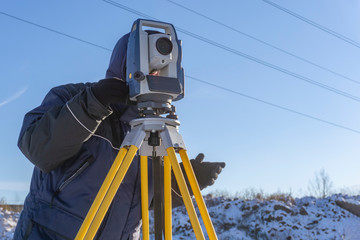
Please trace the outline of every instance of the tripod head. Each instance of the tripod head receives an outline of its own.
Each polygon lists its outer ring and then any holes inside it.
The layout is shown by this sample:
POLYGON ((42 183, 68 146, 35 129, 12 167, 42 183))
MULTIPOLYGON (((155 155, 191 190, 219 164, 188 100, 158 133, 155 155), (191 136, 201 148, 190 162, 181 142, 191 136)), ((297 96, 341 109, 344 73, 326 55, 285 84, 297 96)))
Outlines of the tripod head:
POLYGON ((177 37, 176 31, 172 24, 156 21, 141 19, 137 19, 134 23, 132 27, 128 42, 126 68, 126 80, 129 86, 130 100, 136 101, 141 116, 145 117, 158 116, 169 113, 168 118, 176 118, 175 111, 175 107, 171 105, 172 101, 181 100, 184 96, 184 72, 181 66, 182 53, 181 46, 181 42, 177 37))

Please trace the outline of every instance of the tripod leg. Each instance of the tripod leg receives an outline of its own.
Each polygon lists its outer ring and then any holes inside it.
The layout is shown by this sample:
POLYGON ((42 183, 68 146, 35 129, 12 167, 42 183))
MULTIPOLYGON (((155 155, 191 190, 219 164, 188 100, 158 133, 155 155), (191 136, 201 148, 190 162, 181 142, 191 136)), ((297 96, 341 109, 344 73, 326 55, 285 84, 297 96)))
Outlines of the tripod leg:
POLYGON ((168 156, 164 156, 164 206, 165 224, 164 222, 165 228, 165 240, 171 240, 172 238, 172 213, 171 184, 171 165, 170 160, 168 156))
POLYGON ((171 165, 173 169, 175 176, 176 179, 179 186, 180 192, 183 197, 184 203, 186 208, 197 240, 205 240, 201 227, 192 202, 186 183, 179 164, 177 160, 175 152, 174 147, 168 147, 166 150, 171 162, 171 165))
POLYGON ((162 240, 163 238, 163 228, 164 230, 163 223, 164 223, 163 210, 164 197, 163 188, 163 175, 162 170, 161 157, 157 157, 153 156, 152 159, 153 164, 152 165, 153 175, 154 191, 153 202, 154 224, 154 230, 155 240, 162 240))
POLYGON ((93 240, 99 227, 100 226, 103 219, 106 214, 111 203, 122 181, 125 176, 130 165, 138 149, 135 145, 131 145, 125 157, 112 182, 108 191, 105 196, 103 201, 101 203, 100 207, 95 216, 90 226, 88 231, 85 236, 85 240, 93 240))
POLYGON ((141 156, 140 158, 141 164, 141 168, 140 166, 141 172, 141 196, 142 216, 143 240, 149 240, 149 217, 148 204, 149 206, 148 199, 148 160, 147 156, 141 156))
POLYGON ((77 234, 75 239, 77 240, 84 239, 85 236, 103 200, 110 186, 110 185, 114 178, 127 152, 127 149, 123 148, 121 148, 110 169, 97 195, 88 213, 77 234))
POLYGON ((212 223, 208 212, 203 198, 201 194, 199 186, 188 156, 186 150, 182 149, 179 152, 179 153, 181 157, 185 171, 187 175, 191 188, 193 192, 201 215, 210 240, 217 240, 217 236, 216 234, 212 223))

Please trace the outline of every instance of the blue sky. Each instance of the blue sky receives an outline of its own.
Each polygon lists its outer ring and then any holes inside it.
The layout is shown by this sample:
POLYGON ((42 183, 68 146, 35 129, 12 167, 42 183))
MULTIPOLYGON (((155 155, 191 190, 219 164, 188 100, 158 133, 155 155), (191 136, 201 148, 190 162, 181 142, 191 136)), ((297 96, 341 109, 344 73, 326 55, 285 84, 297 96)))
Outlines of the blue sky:
MULTIPOLYGON (((289 191, 300 194, 306 192, 309 180, 323 167, 337 188, 360 186, 360 134, 316 120, 196 81, 190 78, 185 78, 186 97, 175 104, 181 124, 180 131, 186 143, 190 157, 195 157, 197 153, 204 152, 208 161, 225 161, 227 165, 215 185, 205 191, 224 190, 234 193, 250 187, 261 188, 266 192, 289 191)), ((112 49, 117 40, 130 30, 132 23, 140 16, 103 1, 63 1, 59 2, 39 1, 23 2, 6 0, 2 2, 0 12, 0 77, 2 85, 0 89, 0 155, 0 199, 3 195, 9 202, 22 201, 26 195, 33 167, 17 148, 17 140, 24 114, 40 104, 46 93, 54 86, 74 82, 93 82, 104 77, 111 52, 32 25, 5 15, 5 13, 107 48, 112 49)), ((337 94, 240 56, 234 52, 246 54, 301 76, 354 96, 360 96, 360 84, 341 77, 295 58, 181 8, 166 0, 146 1, 123 0, 118 2, 130 8, 166 22, 172 23, 177 27, 198 35, 233 50, 227 51, 178 31, 178 36, 183 42, 183 66, 187 75, 263 101, 355 130, 360 132, 360 102, 337 94)), ((178 3, 288 52, 360 82, 360 49, 285 13, 260 0, 199 1, 173 0, 178 3)), ((310 1, 297 1, 273 0, 278 4, 307 18, 354 40, 360 42, 360 2, 354 0, 330 1, 326 0, 310 1)))

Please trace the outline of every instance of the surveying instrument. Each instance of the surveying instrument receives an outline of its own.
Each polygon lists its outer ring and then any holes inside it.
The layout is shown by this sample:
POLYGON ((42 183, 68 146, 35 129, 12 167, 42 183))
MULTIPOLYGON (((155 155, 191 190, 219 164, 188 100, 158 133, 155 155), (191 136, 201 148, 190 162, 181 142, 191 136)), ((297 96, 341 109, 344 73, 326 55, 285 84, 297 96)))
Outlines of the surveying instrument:
POLYGON ((135 119, 130 122, 131 130, 126 136, 117 155, 79 231, 75 239, 80 240, 84 239, 89 240, 94 238, 125 175, 138 150, 140 155, 142 226, 143 230, 142 235, 144 240, 149 240, 148 159, 148 157, 152 157, 152 164, 154 179, 155 240, 162 239, 163 233, 166 240, 172 240, 172 228, 171 169, 179 186, 179 188, 197 240, 205 239, 183 173, 176 157, 176 152, 180 155, 191 189, 194 195, 209 238, 213 240, 217 237, 189 159, 186 150, 182 137, 178 132, 179 122, 175 113, 175 107, 171 105, 172 101, 176 101, 184 98, 184 73, 181 64, 181 41, 177 39, 176 33, 172 24, 149 20, 139 19, 134 22, 128 41, 126 73, 130 100, 137 102, 140 118, 135 119), (162 176, 161 161, 163 161, 163 174, 164 181, 162 190, 161 180, 162 176), (162 118, 163 113, 168 115, 162 118))

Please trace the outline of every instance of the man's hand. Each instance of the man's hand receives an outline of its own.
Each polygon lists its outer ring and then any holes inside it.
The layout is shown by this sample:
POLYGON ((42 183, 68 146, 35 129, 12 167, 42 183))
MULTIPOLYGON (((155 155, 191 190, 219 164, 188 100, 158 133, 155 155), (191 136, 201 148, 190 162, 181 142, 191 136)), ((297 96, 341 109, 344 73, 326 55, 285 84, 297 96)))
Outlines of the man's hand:
POLYGON ((200 153, 195 159, 191 159, 190 161, 194 171, 196 177, 200 188, 201 190, 209 186, 213 185, 215 181, 218 177, 222 170, 225 166, 225 162, 203 162, 204 158, 204 154, 200 153))
MULTIPOLYGON (((195 159, 191 159, 190 162, 194 171, 197 181, 201 190, 208 186, 213 185, 218 176, 226 165, 225 162, 203 162, 204 158, 204 154, 200 153, 195 159)), ((175 178, 174 174, 172 174, 172 186, 173 192, 172 196, 173 200, 173 207, 177 207, 183 204, 183 202, 177 182, 175 178)), ((191 196, 193 193, 189 183, 187 177, 185 177, 186 182, 191 196)), ((180 162, 180 166, 184 175, 186 175, 183 164, 180 162)))
POLYGON ((105 107, 107 107, 111 104, 121 103, 125 104, 129 104, 130 103, 129 98, 129 90, 127 84, 123 80, 116 78, 109 78, 101 80, 92 86, 91 89, 94 95, 98 101, 102 103, 105 107))

